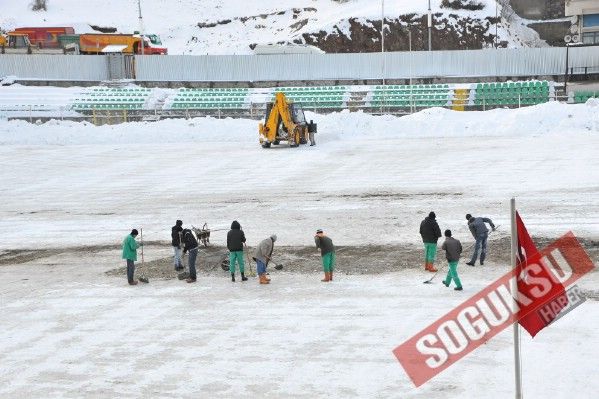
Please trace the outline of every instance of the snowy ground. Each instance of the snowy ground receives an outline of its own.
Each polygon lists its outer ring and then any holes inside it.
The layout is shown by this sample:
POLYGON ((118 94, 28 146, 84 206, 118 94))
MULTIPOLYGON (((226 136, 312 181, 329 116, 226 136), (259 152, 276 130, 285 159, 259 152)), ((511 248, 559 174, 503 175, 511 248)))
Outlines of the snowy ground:
MULTIPOLYGON (((155 281, 132 288, 125 285, 125 278, 106 277, 103 272, 113 267, 119 256, 118 250, 93 253, 66 254, 16 266, 0 266, 0 346, 0 396, 5 398, 158 397, 189 398, 205 397, 300 398, 330 397, 335 398, 505 398, 512 397, 513 378, 511 330, 505 331, 420 388, 414 388, 391 352, 394 348, 506 271, 506 266, 491 262, 484 268, 460 267, 466 291, 458 293, 437 283, 424 285, 425 272, 416 269, 374 276, 338 276, 332 284, 319 283, 320 275, 272 273, 273 284, 264 287, 253 281, 233 284, 226 278, 200 276, 194 286, 176 280, 155 281)), ((525 398, 591 398, 599 389, 594 362, 599 355, 596 331, 599 324, 599 302, 589 300, 532 340, 522 336, 523 369, 525 398)), ((580 281, 581 288, 597 288, 598 272, 580 281)), ((170 252, 166 247, 153 255, 163 256, 170 252)))
MULTIPOLYGON (((85 123, 53 122, 40 126, 0 120, 0 255, 11 249, 57 248, 72 245, 118 244, 132 227, 143 227, 146 241, 167 241, 174 220, 181 217, 187 225, 208 222, 213 229, 226 228, 234 218, 242 223, 251 246, 274 231, 283 245, 311 245, 315 228, 324 228, 339 245, 419 243, 418 223, 431 210, 435 210, 442 228, 451 228, 457 237, 469 243, 464 213, 488 216, 508 229, 508 199, 515 194, 522 216, 533 236, 557 237, 568 230, 589 239, 599 238, 599 158, 599 108, 593 103, 574 106, 552 103, 523 109, 465 113, 436 108, 401 118, 347 112, 308 116, 320 124, 316 147, 261 149, 257 143, 257 121, 206 118, 96 127, 85 123)), ((202 275, 194 287, 175 280, 153 281, 147 286, 127 287, 123 278, 103 274, 121 264, 118 250, 91 251, 81 248, 17 265, 0 265, 0 396, 5 397, 351 397, 510 398, 513 383, 511 333, 504 332, 423 387, 415 389, 390 351, 507 270, 507 265, 492 259, 484 268, 460 267, 466 291, 459 294, 438 284, 422 285, 427 275, 416 265, 411 269, 371 276, 339 276, 333 284, 320 284, 320 274, 273 273, 273 285, 261 288, 255 281, 233 284, 225 278, 202 275)), ((590 300, 532 340, 523 336, 524 382, 526 397, 592 397, 599 389, 593 361, 599 354, 595 333, 599 324, 599 302, 590 300)), ((168 256, 169 247, 149 246, 144 253, 148 261, 168 256)), ((580 280, 582 289, 597 290, 598 272, 580 280)), ((225 231, 214 231, 212 242, 223 244, 225 231)))

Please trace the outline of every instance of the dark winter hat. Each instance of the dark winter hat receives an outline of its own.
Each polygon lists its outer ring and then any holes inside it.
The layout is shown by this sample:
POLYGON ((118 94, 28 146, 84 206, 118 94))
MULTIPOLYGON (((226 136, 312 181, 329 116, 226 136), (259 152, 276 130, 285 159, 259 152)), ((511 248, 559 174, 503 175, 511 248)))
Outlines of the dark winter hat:
POLYGON ((183 223, 182 220, 177 220, 176 222, 176 226, 182 226, 183 223))
POLYGON ((446 231, 445 229, 444 235, 447 237, 451 237, 452 235, 452 234, 451 230, 447 229, 446 231))
POLYGON ((129 233, 133 236, 137 236, 138 235, 138 231, 136 229, 132 229, 131 233, 129 233))
POLYGON ((323 231, 322 229, 318 229, 316 232, 316 234, 320 234, 324 232, 323 231))
POLYGON ((470 214, 466 214, 466 220, 470 220, 472 217, 472 215, 470 214))
POLYGON ((429 218, 434 219, 436 218, 436 216, 435 212, 431 211, 428 216, 429 218))
POLYGON ((231 225, 231 229, 241 230, 239 229, 241 229, 241 227, 238 221, 234 220, 236 221, 233 221, 231 225))

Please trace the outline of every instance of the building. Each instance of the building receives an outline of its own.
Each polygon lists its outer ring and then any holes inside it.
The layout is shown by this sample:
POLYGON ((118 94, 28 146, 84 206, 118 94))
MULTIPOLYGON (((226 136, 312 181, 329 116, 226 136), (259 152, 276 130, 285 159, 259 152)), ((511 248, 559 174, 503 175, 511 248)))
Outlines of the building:
POLYGON ((565 5, 565 15, 573 18, 570 32, 572 33, 571 38, 571 42, 581 42, 585 44, 599 44, 599 0, 566 0, 565 5))

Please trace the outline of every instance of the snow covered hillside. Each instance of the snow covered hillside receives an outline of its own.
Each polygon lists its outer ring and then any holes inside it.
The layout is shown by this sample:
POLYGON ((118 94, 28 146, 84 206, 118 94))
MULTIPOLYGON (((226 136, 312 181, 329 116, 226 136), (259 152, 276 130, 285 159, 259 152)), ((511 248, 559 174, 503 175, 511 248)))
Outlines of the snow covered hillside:
MULTIPOLYGON (((417 227, 424 214, 434 209, 442 225, 454 229, 459 236, 469 237, 463 218, 466 213, 490 216, 500 224, 508 225, 508 199, 514 195, 534 234, 552 237, 571 229, 582 236, 597 237, 599 212, 599 161, 595 153, 599 143, 599 116, 597 105, 591 101, 586 105, 547 104, 515 110, 500 109, 484 112, 457 112, 435 108, 402 118, 343 112, 326 115, 308 114, 318 123, 317 146, 292 149, 283 146, 264 151, 257 143, 257 120, 200 118, 96 127, 90 124, 54 121, 39 126, 20 121, 0 121, 2 201, 0 215, 1 248, 19 248, 31 244, 21 238, 27 236, 39 246, 115 243, 130 226, 142 226, 148 240, 165 240, 165 228, 178 218, 197 226, 206 221, 214 228, 226 228, 233 219, 240 220, 252 242, 275 231, 283 244, 309 244, 314 229, 323 228, 335 234, 337 244, 418 243, 417 227), (12 234, 17 225, 21 234, 12 234)), ((215 233, 215 241, 225 239, 215 233)))
MULTIPOLYGON (((142 0, 142 10, 146 32, 159 34, 169 49, 170 54, 244 54, 251 53, 250 45, 269 43, 300 41, 328 47, 328 51, 335 46, 340 47, 334 52, 343 51, 344 41, 361 41, 346 49, 376 51, 368 46, 380 46, 380 35, 381 1, 355 0, 344 2, 325 0, 246 1, 242 0, 175 0, 167 2, 160 0, 142 0), (379 25, 369 22, 379 20, 379 25), (327 36, 332 38, 327 45, 327 36)), ((27 2, 4 2, 0 19, 0 28, 7 30, 21 26, 74 26, 78 34, 91 31, 90 25, 116 28, 120 32, 131 32, 139 29, 136 0, 91 0, 84 2, 77 0, 48 0, 48 11, 31 12, 27 2)), ((489 40, 495 33, 495 25, 488 20, 495 17, 498 10, 495 0, 477 0, 485 7, 477 11, 457 10, 441 7, 441 0, 432 0, 432 10, 435 15, 435 28, 456 36, 457 42, 450 45, 475 48, 476 42, 459 42, 459 38, 477 34, 480 40, 489 40)), ((407 33, 398 31, 412 27, 414 44, 423 47, 426 35, 422 25, 427 9, 427 1, 397 0, 386 0, 385 5, 385 17, 394 20, 397 24, 390 23, 389 50, 407 47, 407 42, 399 45, 399 40, 403 42, 407 33)), ((510 46, 522 46, 521 37, 536 36, 531 29, 513 24, 508 30, 499 27, 499 40, 510 46)), ((442 41, 444 34, 434 36, 434 41, 442 41)), ((444 46, 440 43, 437 48, 454 48, 444 46)))

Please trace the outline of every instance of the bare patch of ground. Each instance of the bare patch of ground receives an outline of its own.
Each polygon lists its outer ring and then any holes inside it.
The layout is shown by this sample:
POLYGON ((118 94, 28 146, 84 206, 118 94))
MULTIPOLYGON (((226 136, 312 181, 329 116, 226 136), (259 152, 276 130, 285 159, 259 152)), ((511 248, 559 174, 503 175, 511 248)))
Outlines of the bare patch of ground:
MULTIPOLYGON (((423 269, 423 250, 420 245, 363 245, 361 246, 337 246, 336 251, 336 272, 348 275, 369 275, 392 272, 408 269, 423 269)), ((274 264, 282 264, 284 272, 297 273, 318 273, 322 271, 320 254, 314 246, 275 246, 273 260, 267 269, 271 273, 278 273, 274 268, 274 264)), ((76 254, 80 252, 93 253, 121 249, 120 245, 98 245, 32 250, 5 250, 0 253, 0 266, 24 264, 53 256, 71 253, 76 254)), ((228 250, 221 246, 201 247, 196 263, 197 270, 199 275, 228 276, 228 250)), ((141 255, 136 263, 138 274, 143 273, 147 278, 165 280, 178 279, 179 273, 174 270, 172 256, 155 259, 141 263, 141 255)), ((488 245, 488 261, 508 265, 510 261, 510 237, 490 237, 488 245)), ((599 262, 599 242, 595 240, 579 238, 579 240, 595 263, 599 262)), ((146 255, 156 249, 170 249, 170 242, 145 242, 146 255)), ((254 248, 250 247, 245 253, 247 275, 251 274, 250 270, 255 270, 256 264, 251 258, 254 248)), ((125 267, 119 267, 106 272, 107 275, 121 277, 126 274, 125 267)), ((472 252, 472 245, 464 242, 463 264, 472 252)), ((585 291, 586 298, 599 300, 599 291, 585 291)), ((542 238, 535 240, 539 247, 544 247, 554 239, 542 238)), ((439 251, 436 265, 446 265, 443 252, 439 251)), ((188 264, 185 256, 183 264, 188 264)))
MULTIPOLYGON (((410 245, 366 245, 362 246, 337 246, 336 251, 336 272, 349 275, 378 274, 413 268, 423 268, 423 250, 420 246, 410 245)), ((295 273, 312 273, 322 271, 320 254, 315 247, 297 246, 275 246, 273 261, 269 266, 269 272, 277 273, 273 270, 274 264, 283 264, 283 271, 295 273)), ((212 275, 226 275, 228 271, 228 252, 225 247, 217 246, 211 246, 201 249, 196 262, 197 273, 212 275)), ((173 258, 171 256, 144 263, 146 277, 150 278, 167 279, 176 279, 179 273, 174 271, 173 258)), ((510 261, 510 237, 502 237, 494 239, 490 238, 488 245, 488 259, 494 263, 503 263, 507 266, 510 261)), ((595 262, 599 257, 599 243, 591 240, 580 240, 591 257, 595 262)), ((254 249, 250 247, 245 253, 246 269, 248 264, 255 270, 255 262, 251 259, 254 249)), ((473 253, 471 244, 464 244, 463 261, 473 253)), ((125 274, 125 267, 106 272, 110 275, 121 276, 125 274)), ((446 264, 444 254, 439 250, 437 261, 438 265, 446 264)), ((538 239, 537 246, 543 247, 553 240, 547 239, 538 239)))

